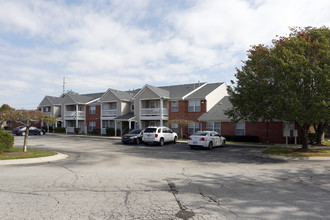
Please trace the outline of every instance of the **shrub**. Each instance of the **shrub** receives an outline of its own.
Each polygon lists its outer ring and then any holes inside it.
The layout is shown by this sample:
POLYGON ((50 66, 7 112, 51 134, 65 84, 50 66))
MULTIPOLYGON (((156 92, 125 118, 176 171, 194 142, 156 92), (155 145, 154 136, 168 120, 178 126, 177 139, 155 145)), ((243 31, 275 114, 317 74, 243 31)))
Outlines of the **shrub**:
POLYGON ((74 132, 75 134, 79 134, 80 130, 80 128, 74 128, 74 132))
POLYGON ((106 134, 109 136, 114 136, 115 134, 115 129, 113 128, 107 128, 106 130, 106 134))
POLYGON ((308 133, 308 141, 312 146, 315 142, 316 144, 316 140, 317 136, 316 133, 308 133))
POLYGON ((232 141, 241 142, 259 142, 259 137, 257 136, 232 136, 232 141))
POLYGON ((232 140, 232 136, 228 135, 221 135, 226 138, 226 141, 231 141, 232 140))
POLYGON ((0 131, 0 153, 2 153, 5 149, 9 149, 13 147, 14 143, 14 137, 13 135, 1 130, 0 131))
POLYGON ((100 129, 94 128, 92 132, 92 134, 100 134, 100 132, 101 134, 100 129))
POLYGON ((64 127, 56 127, 58 128, 54 128, 54 132, 57 133, 66 133, 66 128, 64 127))

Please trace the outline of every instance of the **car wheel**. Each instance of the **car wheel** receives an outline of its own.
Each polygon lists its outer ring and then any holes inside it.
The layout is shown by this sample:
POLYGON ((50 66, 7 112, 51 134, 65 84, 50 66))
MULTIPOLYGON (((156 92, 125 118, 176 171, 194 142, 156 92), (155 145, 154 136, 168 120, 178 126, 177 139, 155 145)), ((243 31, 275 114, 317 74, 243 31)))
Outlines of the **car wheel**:
POLYGON ((223 140, 222 145, 222 147, 224 147, 226 142, 227 141, 223 140))
POLYGON ((173 144, 176 144, 177 142, 177 137, 174 137, 173 144))
POLYGON ((138 138, 136 138, 136 144, 139 145, 140 143, 140 139, 138 138))
POLYGON ((41 131, 40 130, 39 135, 43 136, 41 135, 44 135, 44 133, 45 132, 41 131))
POLYGON ((190 145, 188 146, 192 149, 195 149, 195 146, 190 145))
POLYGON ((26 132, 22 132, 21 135, 24 136, 26 135, 26 132))
POLYGON ((210 141, 208 147, 209 150, 213 150, 213 145, 212 141, 210 141))
POLYGON ((164 139, 162 137, 159 142, 159 145, 162 146, 164 145, 164 139))

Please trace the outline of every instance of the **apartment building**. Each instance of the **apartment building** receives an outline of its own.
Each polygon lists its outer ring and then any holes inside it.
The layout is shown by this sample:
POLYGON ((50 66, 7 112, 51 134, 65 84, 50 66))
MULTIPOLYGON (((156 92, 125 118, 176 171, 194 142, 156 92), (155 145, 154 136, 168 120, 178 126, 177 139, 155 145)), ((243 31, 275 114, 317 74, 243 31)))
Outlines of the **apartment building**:
POLYGON ((217 131, 223 135, 236 136, 258 136, 260 141, 265 141, 282 143, 288 140, 292 142, 293 137, 297 137, 298 133, 294 123, 278 121, 265 123, 261 122, 255 122, 241 121, 237 123, 232 122, 223 112, 232 107, 229 101, 225 83, 192 83, 190 84, 184 84, 158 87, 146 84, 143 88, 132 91, 122 91, 110 88, 105 93, 77 94, 69 93, 63 98, 47 96, 43 99, 38 108, 42 111, 54 115, 58 120, 57 126, 65 127, 68 132, 74 132, 74 128, 79 128, 79 132, 83 133, 96 131, 96 133, 106 134, 107 128, 114 128, 116 135, 122 135, 132 129, 139 128, 145 128, 149 126, 168 126, 180 135, 186 137, 195 132, 201 130, 212 130, 217 131), (194 122, 179 130, 179 125, 171 122, 176 119, 182 119, 194 122))

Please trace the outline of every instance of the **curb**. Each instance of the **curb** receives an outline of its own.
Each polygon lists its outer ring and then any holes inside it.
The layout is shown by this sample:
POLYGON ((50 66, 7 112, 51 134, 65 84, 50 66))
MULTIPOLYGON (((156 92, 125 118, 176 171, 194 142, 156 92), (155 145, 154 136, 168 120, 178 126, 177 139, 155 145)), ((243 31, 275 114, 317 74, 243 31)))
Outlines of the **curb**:
POLYGON ((56 155, 44 157, 33 158, 23 159, 18 159, 6 160, 2 160, 0 161, 0 165, 8 165, 23 164, 27 164, 42 163, 47 162, 60 160, 65 159, 69 156, 68 155, 59 153, 56 154, 56 155))

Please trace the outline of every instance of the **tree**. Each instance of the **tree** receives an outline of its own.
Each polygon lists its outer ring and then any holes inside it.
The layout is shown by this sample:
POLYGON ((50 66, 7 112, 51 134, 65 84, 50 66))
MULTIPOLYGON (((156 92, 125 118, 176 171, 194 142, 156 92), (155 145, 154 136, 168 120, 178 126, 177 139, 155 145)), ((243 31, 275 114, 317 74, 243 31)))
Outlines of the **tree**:
POLYGON ((48 114, 43 113, 38 110, 18 110, 10 109, 12 110, 7 110, 0 113, 0 121, 11 121, 16 122, 22 125, 26 126, 26 134, 24 138, 23 151, 23 152, 27 152, 27 148, 29 132, 29 128, 31 127, 33 123, 36 123, 41 121, 49 123, 54 123, 56 122, 56 118, 48 114))
MULTIPOLYGON (((6 110, 10 110, 14 108, 12 108, 7 104, 3 104, 0 108, 0 113, 6 110)), ((0 119, 0 127, 1 129, 2 125, 5 121, 0 119)))
MULTIPOLYGON (((329 124, 330 83, 329 79, 330 73, 330 30, 326 27, 316 28, 308 27, 303 29, 299 28, 292 28, 289 37, 283 37, 273 40, 273 47, 268 47, 261 45, 253 46, 248 52, 248 58, 245 62, 241 70, 237 69, 236 76, 237 80, 228 90, 233 108, 225 113, 234 120, 238 120, 242 119, 254 121, 258 120, 265 121, 277 119, 288 121, 294 121, 300 130, 302 143, 302 151, 307 151, 308 147, 307 134, 310 126, 314 124, 329 124)), ((319 126, 320 130, 322 130, 322 126, 319 126)))
POLYGON ((172 119, 174 120, 169 120, 169 124, 171 125, 174 124, 178 124, 178 125, 180 132, 180 138, 182 138, 183 132, 183 127, 194 123, 194 121, 182 119, 172 119))

